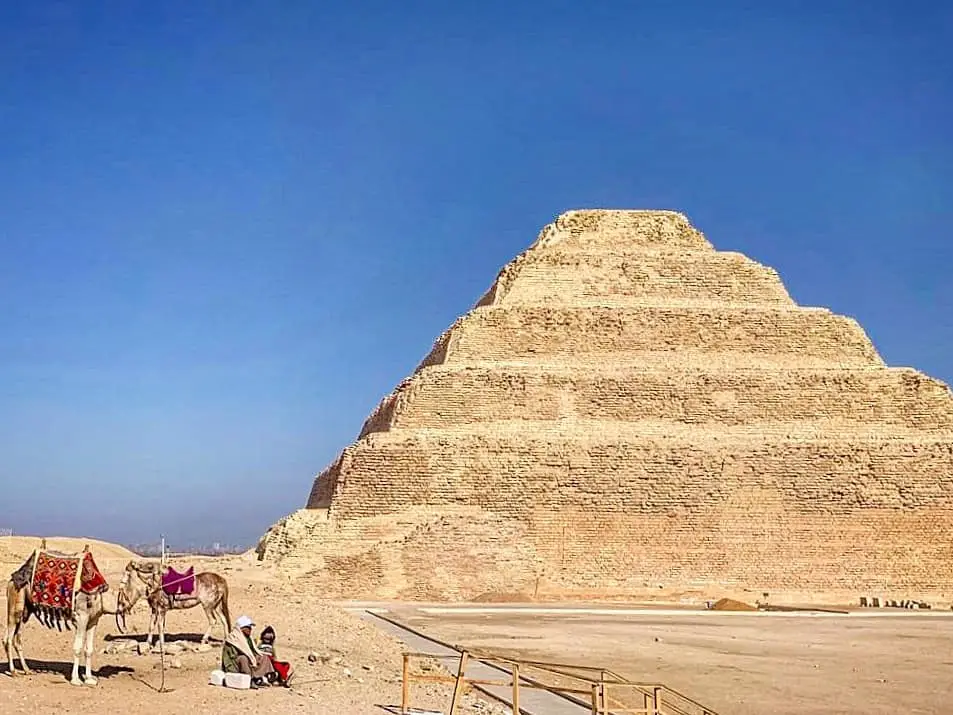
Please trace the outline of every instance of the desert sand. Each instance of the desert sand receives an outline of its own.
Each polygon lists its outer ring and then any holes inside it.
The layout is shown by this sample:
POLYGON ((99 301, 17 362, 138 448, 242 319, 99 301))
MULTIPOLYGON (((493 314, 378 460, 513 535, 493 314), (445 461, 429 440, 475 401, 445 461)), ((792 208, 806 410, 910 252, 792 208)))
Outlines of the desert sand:
MULTIPOLYGON (((214 641, 210 650, 178 652, 167 657, 165 685, 171 692, 158 693, 161 680, 158 654, 137 655, 135 648, 111 653, 125 639, 144 641, 148 625, 148 608, 140 602, 127 620, 127 636, 119 635, 114 619, 104 618, 98 631, 94 670, 100 681, 96 687, 73 687, 67 682, 72 659, 72 632, 50 631, 34 620, 27 624, 23 636, 28 662, 37 672, 29 676, 8 677, 6 663, 0 664, 0 714, 79 713, 85 714, 170 709, 182 712, 305 713, 340 715, 383 713, 400 703, 401 644, 349 613, 297 588, 273 570, 244 556, 173 561, 176 568, 194 564, 197 570, 214 570, 228 579, 232 620, 245 613, 256 622, 255 633, 268 624, 276 628, 278 656, 293 663, 297 671, 293 688, 265 688, 255 691, 238 691, 207 685, 209 673, 219 663, 220 645, 214 641), (314 663, 308 661, 310 652, 319 657, 314 663)), ((87 542, 110 584, 106 606, 113 607, 121 573, 131 553, 121 547, 85 539, 48 539, 49 548, 76 553, 87 542)), ((195 647, 207 624, 201 608, 172 612, 168 618, 170 650, 195 647)), ((5 574, 13 571, 39 543, 39 539, 0 537, 0 569, 5 574)), ((447 711, 451 696, 450 685, 413 685, 413 705, 447 711)), ((509 710, 497 704, 468 695, 462 712, 468 715, 501 715, 509 710)), ((6 614, 6 596, 0 593, 0 612, 6 614)), ((212 636, 221 638, 219 629, 212 636)))

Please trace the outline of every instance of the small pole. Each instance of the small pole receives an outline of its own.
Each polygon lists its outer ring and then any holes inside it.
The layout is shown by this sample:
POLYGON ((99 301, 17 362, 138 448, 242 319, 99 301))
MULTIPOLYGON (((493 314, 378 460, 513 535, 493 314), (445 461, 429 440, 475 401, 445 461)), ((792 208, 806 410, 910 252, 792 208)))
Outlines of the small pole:
POLYGON ((512 715, 520 715, 519 694, 519 682, 520 678, 519 671, 519 663, 512 663, 512 675, 513 679, 512 688, 512 715))
MULTIPOLYGON (((160 614, 159 623, 160 668, 161 676, 160 692, 165 692, 165 670, 164 647, 164 633, 165 619, 164 614, 160 614)), ((160 565, 160 584, 161 582, 161 572, 165 565, 165 537, 163 533, 160 537, 161 542, 160 565)))
POLYGON ((164 618, 162 618, 159 625, 160 633, 160 668, 161 676, 160 693, 165 692, 165 671, 164 648, 164 618))
POLYGON ((662 688, 657 686, 653 687, 653 701, 654 715, 661 715, 662 701, 662 688))
POLYGON ((591 687, 591 715, 600 715, 599 698, 599 688, 598 684, 593 683, 591 687))
POLYGON ((409 666, 410 654, 404 652, 403 656, 402 677, 402 690, 401 711, 402 715, 407 715, 409 708, 409 666))

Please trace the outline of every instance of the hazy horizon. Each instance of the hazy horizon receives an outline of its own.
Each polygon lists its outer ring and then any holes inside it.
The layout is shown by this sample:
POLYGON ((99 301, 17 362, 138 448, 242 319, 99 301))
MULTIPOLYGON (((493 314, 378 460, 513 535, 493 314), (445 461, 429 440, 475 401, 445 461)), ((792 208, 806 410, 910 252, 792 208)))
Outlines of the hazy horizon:
POLYGON ((777 269, 795 300, 857 317, 888 364, 913 366, 948 383, 953 379, 953 241, 953 61, 948 49, 953 10, 934 3, 870 3, 861 11, 818 2, 753 8, 737 3, 481 3, 476 7, 370 1, 342 7, 250 0, 242 4, 9 2, 0 6, 2 259, 0 263, 0 527, 31 534, 93 537, 123 543, 155 541, 162 532, 174 543, 254 542, 272 522, 305 504, 314 477, 356 437, 366 416, 418 363, 438 335, 480 298, 502 266, 531 244, 544 224, 571 208, 657 208, 684 211, 720 250, 737 250, 777 269))

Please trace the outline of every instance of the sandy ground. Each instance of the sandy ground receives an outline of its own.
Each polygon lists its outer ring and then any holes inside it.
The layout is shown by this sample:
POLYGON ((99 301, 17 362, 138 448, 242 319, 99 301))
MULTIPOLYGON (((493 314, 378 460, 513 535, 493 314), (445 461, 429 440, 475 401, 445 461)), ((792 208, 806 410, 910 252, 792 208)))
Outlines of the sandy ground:
POLYGON ((387 607, 391 615, 414 628, 443 641, 515 657, 607 667, 632 680, 662 682, 724 715, 814 715, 944 714, 953 713, 953 618, 948 610, 945 614, 866 617, 860 615, 819 617, 798 615, 650 612, 633 615, 535 614, 515 607, 494 614, 492 607, 435 610, 397 604, 387 607))
MULTIPOLYGON (((278 656, 293 663, 297 671, 294 688, 266 688, 255 691, 237 691, 207 685, 209 673, 221 658, 219 644, 207 652, 184 652, 173 657, 180 667, 166 670, 165 686, 173 692, 160 693, 159 655, 138 655, 133 652, 103 653, 119 636, 113 619, 104 618, 98 631, 94 672, 100 679, 96 687, 74 687, 67 682, 71 664, 72 633, 51 631, 32 619, 23 630, 28 664, 39 672, 27 677, 8 678, 6 662, 0 665, 0 714, 101 713, 169 710, 208 713, 318 713, 330 715, 358 715, 395 712, 400 702, 401 644, 351 614, 300 592, 272 571, 241 557, 193 560, 199 570, 214 570, 227 578, 230 585, 230 609, 233 620, 243 613, 256 620, 256 632, 268 623, 278 631, 278 656), (307 660, 311 652, 321 656, 314 664, 307 660)), ((200 608, 170 613, 168 642, 197 641, 208 625, 200 608)), ((445 712, 450 704, 452 685, 414 685, 414 705, 445 712)), ((114 607, 119 575, 126 562, 121 553, 98 549, 92 544, 93 554, 113 588, 107 596, 107 607, 114 607)), ((36 544, 31 539, 22 544, 0 544, 0 567, 10 573, 36 544)), ((467 715, 501 715, 510 709, 468 694, 463 711, 467 715)), ((135 639, 143 640, 148 624, 148 608, 140 602, 127 624, 135 639)), ((50 541, 49 547, 77 551, 76 543, 50 541)), ((0 612, 6 613, 5 595, 0 594, 0 612)))
MULTIPOLYGON (((170 658, 178 667, 166 670, 166 692, 160 694, 159 656, 112 651, 119 636, 114 621, 105 618, 98 633, 95 663, 99 686, 79 688, 69 685, 72 633, 51 632, 32 620, 23 632, 28 659, 38 672, 30 677, 6 678, 6 663, 0 664, 0 713, 95 713, 169 709, 203 712, 366 714, 396 712, 400 699, 401 644, 360 619, 354 611, 367 606, 382 606, 401 621, 440 640, 511 656, 606 667, 634 680, 663 682, 726 715, 953 713, 953 618, 950 613, 900 614, 884 617, 698 613, 687 610, 652 610, 635 614, 618 613, 623 604, 591 604, 599 612, 587 614, 568 604, 555 604, 556 613, 533 613, 544 604, 470 604, 459 608, 446 604, 330 604, 302 591, 272 568, 243 557, 191 559, 198 569, 215 570, 229 580, 231 616, 250 615, 260 627, 270 623, 277 629, 279 656, 296 665, 296 687, 234 691, 207 685, 208 673, 218 665, 219 649, 180 652, 170 658)), ((197 640, 207 625, 200 608, 169 614, 169 642, 185 645, 197 640)), ((90 544, 112 587, 106 599, 111 606, 129 553, 117 546, 90 544)), ((451 698, 451 685, 413 685, 413 705, 446 713, 451 698)), ((36 545, 35 540, 0 539, 0 570, 12 571, 36 545)), ((510 709, 469 694, 465 700, 464 715, 501 715, 510 709)), ((140 603, 128 621, 132 639, 144 640, 149 611, 140 603)), ((50 540, 49 547, 77 552, 87 540, 50 540)), ((0 593, 0 612, 5 613, 5 599, 0 593)))

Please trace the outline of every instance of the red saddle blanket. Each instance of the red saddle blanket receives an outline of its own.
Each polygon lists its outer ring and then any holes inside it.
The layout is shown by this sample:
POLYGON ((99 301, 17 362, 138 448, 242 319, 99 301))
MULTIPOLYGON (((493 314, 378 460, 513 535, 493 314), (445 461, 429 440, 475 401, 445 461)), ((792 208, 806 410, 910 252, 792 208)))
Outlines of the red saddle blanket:
POLYGON ((190 595, 194 593, 195 585, 194 567, 190 567, 186 572, 182 573, 177 572, 169 566, 167 572, 162 575, 162 588, 165 593, 170 596, 181 595, 190 595))
POLYGON ((75 557, 40 551, 36 556, 31 583, 30 596, 33 604, 72 611, 74 591, 78 588, 82 593, 95 594, 108 590, 108 584, 96 565, 91 553, 87 552, 81 557, 75 557))

